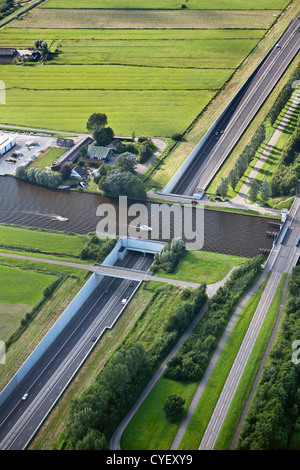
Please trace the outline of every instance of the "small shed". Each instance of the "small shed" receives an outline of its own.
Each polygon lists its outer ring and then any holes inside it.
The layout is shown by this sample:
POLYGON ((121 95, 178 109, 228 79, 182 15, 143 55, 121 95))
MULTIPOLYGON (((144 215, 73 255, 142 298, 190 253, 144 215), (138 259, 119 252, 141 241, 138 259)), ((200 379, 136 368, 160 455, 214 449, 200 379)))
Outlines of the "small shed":
POLYGON ((70 148, 74 146, 74 140, 70 138, 64 138, 61 137, 57 138, 57 145, 60 147, 66 148, 70 148))
POLYGON ((18 52, 16 49, 12 48, 0 48, 0 64, 8 64, 12 62, 14 58, 15 58, 18 56, 18 52))

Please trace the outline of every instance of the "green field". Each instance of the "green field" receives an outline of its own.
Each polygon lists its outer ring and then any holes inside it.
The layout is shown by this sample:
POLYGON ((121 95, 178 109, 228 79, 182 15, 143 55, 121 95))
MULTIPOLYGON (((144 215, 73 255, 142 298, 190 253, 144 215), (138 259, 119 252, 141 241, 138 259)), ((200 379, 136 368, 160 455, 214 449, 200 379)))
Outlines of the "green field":
POLYGON ((161 10, 120 10, 116 9, 104 10, 99 15, 99 10, 95 9, 56 9, 36 8, 27 13, 22 21, 16 20, 10 24, 10 27, 21 28, 27 27, 36 28, 73 28, 132 29, 225 29, 229 28, 236 29, 269 29, 281 11, 277 9, 267 10, 161 10))
MULTIPOLYGON (((88 4, 85 0, 50 0, 42 4, 40 8, 98 8, 109 9, 113 8, 118 9, 180 9, 184 1, 178 0, 95 0, 89 0, 88 4)), ((185 3, 189 9, 214 9, 218 10, 227 9, 231 10, 236 9, 240 10, 263 9, 284 9, 290 1, 288 0, 247 0, 243 1, 239 0, 214 0, 214 3, 210 0, 189 0, 185 3)))
POLYGON ((45 65, 38 64, 1 66, 1 79, 6 84, 6 106, 0 107, 0 123, 11 126, 20 125, 57 131, 76 132, 85 132, 87 119, 93 112, 104 112, 108 117, 108 123, 118 135, 144 135, 170 138, 174 133, 183 133, 206 107, 264 36, 288 2, 280 0, 252 1, 244 2, 242 9, 235 9, 239 2, 217 1, 212 8, 208 1, 188 0, 188 9, 182 9, 179 0, 126 2, 122 0, 103 1, 92 0, 86 5, 82 1, 61 0, 49 0, 29 11, 20 20, 16 19, 3 28, 0 33, 0 47, 31 48, 38 37, 52 44, 52 55, 45 65))
POLYGON ((177 30, 126 31, 77 29, 71 30, 26 28, 22 29, 4 28, 0 35, 0 47, 7 47, 11 44, 19 48, 31 48, 36 38, 42 38, 49 42, 54 39, 58 54, 44 66, 38 64, 31 66, 3 65, 1 78, 6 84, 6 98, 7 106, 0 108, 0 119, 3 124, 24 125, 66 131, 84 132, 87 119, 91 113, 101 110, 107 114, 110 126, 119 134, 131 135, 134 130, 138 135, 169 136, 176 132, 183 132, 231 76, 236 68, 264 34, 265 30, 186 30, 182 32, 177 30))
POLYGON ((43 253, 50 253, 63 254, 75 256, 78 256, 85 243, 84 238, 78 235, 70 236, 62 233, 46 232, 10 226, 0 225, 0 250, 10 246, 19 247, 30 250, 37 250, 43 253))
POLYGON ((0 337, 2 341, 6 341, 15 330, 26 313, 30 311, 35 304, 42 298, 43 289, 50 285, 57 277, 51 275, 18 268, 14 268, 0 265, 1 298, 0 307, 0 337))
POLYGON ((232 268, 246 261, 246 258, 238 257, 203 251, 195 251, 191 250, 186 252, 184 259, 179 264, 176 270, 176 272, 170 275, 160 271, 156 272, 154 275, 169 278, 183 280, 190 282, 203 283, 210 284, 222 281, 222 280, 229 272, 232 268))

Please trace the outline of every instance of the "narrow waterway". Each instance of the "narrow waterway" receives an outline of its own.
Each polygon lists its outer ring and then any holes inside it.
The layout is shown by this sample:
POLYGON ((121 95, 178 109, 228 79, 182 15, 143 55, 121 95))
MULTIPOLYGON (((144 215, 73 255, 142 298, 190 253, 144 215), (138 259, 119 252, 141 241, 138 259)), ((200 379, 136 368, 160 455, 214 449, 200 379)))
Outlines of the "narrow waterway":
MULTIPOLYGON (((110 199, 96 195, 71 191, 53 190, 22 182, 12 177, 0 177, 0 223, 16 224, 27 226, 63 231, 68 231, 83 234, 95 231, 100 218, 95 212, 100 204, 109 203, 114 205, 117 215, 118 213, 118 199, 110 199), (61 218, 68 218, 68 221, 62 221, 61 218)), ((275 231, 268 224, 268 219, 237 214, 232 214, 210 210, 205 210, 204 223, 204 243, 203 250, 241 256, 252 257, 259 253, 260 248, 272 248, 272 239, 265 235, 268 230, 275 231)), ((144 202, 150 213, 152 203, 144 202)), ((196 208, 189 223, 193 226, 196 208)), ((137 201, 128 201, 129 206, 137 201)), ((13 240, 7 240, 8 243, 13 244, 13 240)))

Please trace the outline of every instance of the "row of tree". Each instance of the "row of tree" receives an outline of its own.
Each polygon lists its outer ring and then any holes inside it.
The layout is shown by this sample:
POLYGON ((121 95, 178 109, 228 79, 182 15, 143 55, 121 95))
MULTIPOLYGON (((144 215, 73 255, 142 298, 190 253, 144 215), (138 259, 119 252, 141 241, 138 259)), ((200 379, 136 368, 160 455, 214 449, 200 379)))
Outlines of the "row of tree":
POLYGON ((273 126, 282 110, 283 110, 295 89, 295 82, 299 80, 300 80, 300 67, 295 73, 291 79, 284 87, 269 112, 269 119, 272 126, 273 126))
POLYGON ((19 5, 12 0, 2 0, 0 4, 0 20, 4 19, 4 18, 12 13, 18 8, 19 8, 19 5))
POLYGON ((234 166, 230 172, 227 178, 222 178, 221 183, 217 186, 216 194, 224 198, 228 194, 229 184, 234 191, 238 183, 244 174, 259 148, 264 141, 266 137, 265 127, 263 123, 258 129, 237 160, 234 166))
MULTIPOLYGON (((181 302, 168 321, 161 325, 157 332, 155 342, 147 352, 140 341, 123 345, 110 359, 94 384, 87 389, 80 397, 72 400, 69 406, 68 418, 65 430, 65 440, 71 449, 82 450, 97 450, 108 449, 108 443, 116 428, 140 394, 161 362, 175 345, 181 335, 204 305, 207 300, 206 289, 204 284, 193 290, 186 289, 181 292, 180 297, 181 302)), ((174 412, 178 417, 178 408, 174 403, 174 399, 170 399, 170 406, 166 405, 165 411, 170 419, 174 419, 174 412)), ((155 297, 165 292, 165 285, 155 290, 155 297)), ((151 316, 151 305, 142 315, 147 313, 151 316)))
POLYGON ((146 198, 146 193, 144 185, 140 178, 136 176, 135 171, 136 161, 136 157, 127 152, 118 157, 115 167, 108 165, 103 165, 99 172, 100 179, 98 180, 98 186, 105 196, 116 196, 124 195, 135 198, 146 198))
POLYGON ((153 154, 156 149, 156 147, 151 138, 144 137, 142 136, 138 138, 137 142, 122 143, 122 142, 118 143, 115 150, 119 153, 124 153, 128 152, 136 155, 137 162, 142 163, 146 162, 153 154))
POLYGON ((154 370, 171 350, 184 332, 200 311, 207 300, 206 288, 206 284, 202 284, 194 290, 186 289, 180 294, 180 305, 175 308, 173 312, 157 334, 156 336, 156 340, 149 350, 148 353, 150 362, 154 370))
POLYGON ((202 322, 197 325, 193 331, 185 341, 176 355, 172 357, 168 364, 165 372, 165 376, 174 380, 187 381, 199 381, 207 367, 208 363, 227 324, 237 305, 255 281, 261 272, 262 256, 258 256, 245 263, 234 271, 223 287, 220 287, 215 295, 210 299, 208 309, 202 322))
POLYGON ((174 272, 179 262, 184 256, 186 252, 186 248, 183 240, 178 238, 174 238, 170 243, 165 244, 161 252, 155 254, 154 258, 154 262, 151 267, 152 272, 155 272, 160 269, 167 273, 171 273, 174 272))
POLYGON ((15 176, 20 179, 43 186, 51 188, 56 188, 60 185, 62 181, 62 177, 60 173, 49 171, 44 170, 40 168, 33 167, 28 170, 23 166, 18 166, 16 170, 15 176))
POLYGON ((75 398, 70 402, 67 422, 65 433, 71 449, 76 450, 104 450, 109 448, 108 444, 109 440, 117 426, 129 410, 132 405, 144 388, 151 375, 151 369, 147 355, 141 344, 137 343, 121 348, 109 361, 96 382, 85 391, 82 394, 79 398, 75 398))
POLYGON ((292 433, 300 431, 300 366, 298 359, 294 362, 292 344, 300 339, 300 265, 293 270, 288 287, 284 316, 274 343, 263 371, 248 413, 245 420, 236 446, 237 450, 288 450, 292 433))
POLYGON ((271 192, 273 197, 279 196, 293 196, 300 178, 300 130, 299 126, 300 122, 300 118, 299 116, 296 130, 291 137, 287 145, 283 151, 282 155, 270 181, 271 192))
POLYGON ((115 245, 117 238, 110 238, 108 237, 104 239, 99 238, 96 233, 92 232, 86 235, 86 242, 79 255, 80 258, 84 260, 93 260, 99 262, 103 262, 106 257, 111 251, 115 245))

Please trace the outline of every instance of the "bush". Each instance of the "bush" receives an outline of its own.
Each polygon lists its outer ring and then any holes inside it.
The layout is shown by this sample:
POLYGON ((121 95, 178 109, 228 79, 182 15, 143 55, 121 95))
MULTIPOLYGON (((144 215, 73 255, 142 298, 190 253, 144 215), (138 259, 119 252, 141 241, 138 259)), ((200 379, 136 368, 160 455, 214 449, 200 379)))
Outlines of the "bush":
MULTIPOLYGON (((216 294, 210 299, 208 309, 203 320, 185 341, 176 355, 169 361, 164 375, 170 379, 188 381, 195 381, 200 380, 208 364, 208 362, 227 323, 238 303, 249 289, 261 271, 262 257, 259 256, 248 261, 238 268, 234 270, 230 278, 223 287, 219 288, 216 294)), ((181 319, 177 319, 179 329, 184 319, 184 313, 182 312, 181 319)), ((172 323, 176 324, 173 318, 172 323)))
POLYGON ((176 394, 170 394, 167 398, 164 404, 163 408, 167 418, 170 423, 174 423, 179 421, 181 419, 185 400, 178 395, 176 394))

